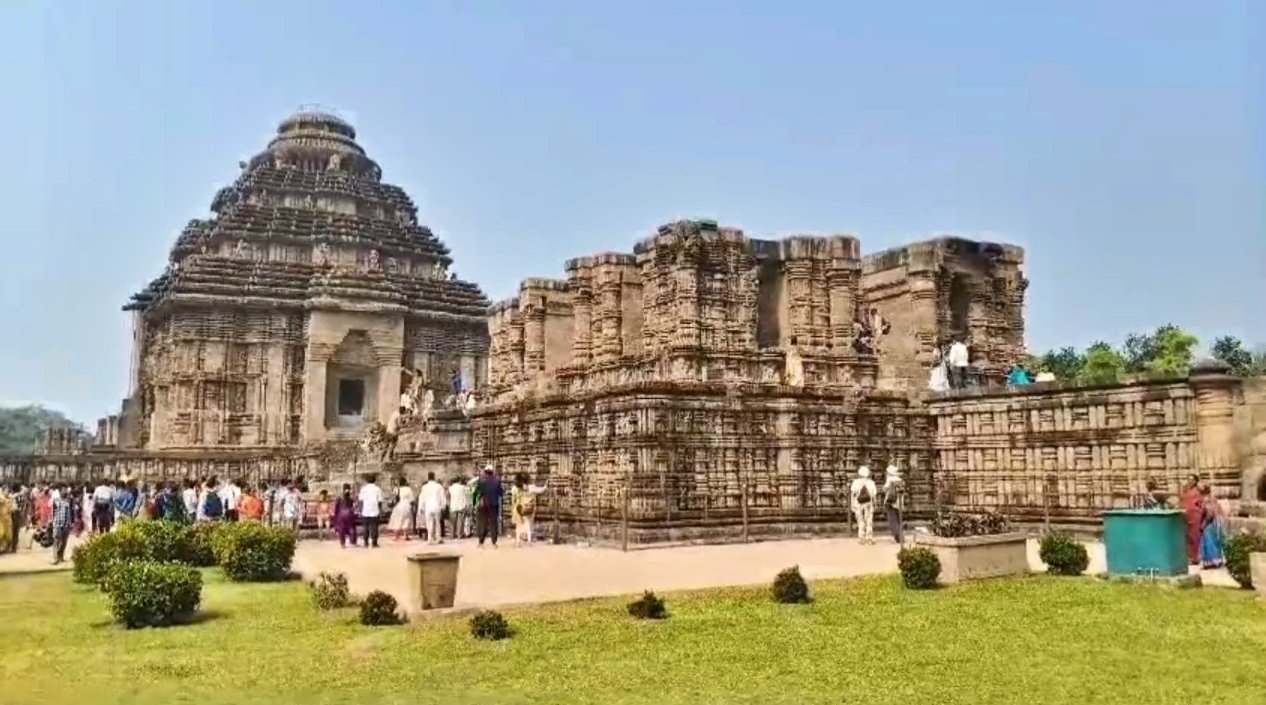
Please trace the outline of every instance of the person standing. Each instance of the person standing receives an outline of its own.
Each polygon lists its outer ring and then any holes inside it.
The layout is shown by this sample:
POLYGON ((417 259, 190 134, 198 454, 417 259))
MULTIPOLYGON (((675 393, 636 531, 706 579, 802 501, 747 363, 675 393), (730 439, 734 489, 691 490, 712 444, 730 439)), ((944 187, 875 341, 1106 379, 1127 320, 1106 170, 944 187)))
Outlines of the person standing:
POLYGON ((970 357, 968 348, 961 338, 956 338, 950 347, 948 355, 948 363, 951 386, 955 389, 962 389, 966 386, 967 372, 970 361, 970 357))
POLYGON ((883 489, 887 523, 890 532, 898 546, 903 545, 904 529, 905 485, 896 466, 890 463, 885 472, 885 481, 883 489))
POLYGON ((91 528, 94 533, 106 533, 111 530, 114 519, 114 498, 115 490, 109 481, 104 480, 93 489, 93 500, 94 504, 92 513, 91 528))
POLYGON ((379 526, 383 496, 382 490, 376 483, 377 476, 373 474, 365 475, 365 483, 358 492, 359 513, 363 529, 364 547, 378 547, 379 531, 379 526))
POLYGON ((334 530, 339 540, 340 547, 344 548, 350 543, 351 547, 356 547, 356 503, 352 496, 350 484, 344 484, 339 496, 335 501, 333 509, 333 524, 334 530))
POLYGON ((448 489, 448 505, 451 522, 451 535, 455 540, 465 538, 469 536, 468 520, 471 504, 470 489, 460 475, 454 477, 448 489))
POLYGON ((442 542, 442 516, 447 503, 447 497, 443 486, 435 478, 435 472, 428 472, 427 481, 420 490, 419 506, 423 515, 423 523, 428 544, 436 544, 442 542))
POLYGON ((867 544, 873 543, 874 500, 877 490, 874 481, 870 479, 870 470, 864 465, 858 468, 857 478, 852 481, 850 488, 851 507, 857 523, 858 536, 860 543, 867 544))
POLYGON ((503 491, 500 481, 495 474, 493 466, 489 465, 485 467, 483 476, 476 482, 476 489, 474 493, 477 497, 475 508, 476 516, 476 529, 478 536, 478 544, 481 548, 490 535, 492 546, 497 547, 498 535, 499 515, 503 491))
POLYGON ((66 549, 73 523, 73 500, 68 486, 58 485, 51 501, 51 515, 50 526, 53 543, 53 564, 58 565, 64 561, 66 549))
POLYGON ((1199 549, 1199 556, 1201 564, 1205 569, 1215 569, 1221 567, 1225 564, 1224 548, 1226 529, 1226 513, 1219 500, 1213 496, 1210 486, 1206 483, 1200 489, 1202 497, 1203 525, 1199 549))
POLYGON ((234 480, 229 480, 219 491, 224 512, 224 520, 232 522, 238 521, 239 517, 239 507, 241 499, 241 490, 238 481, 234 480))
POLYGON ((1189 563, 1194 566, 1199 563, 1199 547, 1204 517, 1203 498, 1199 486, 1199 476, 1192 474, 1188 479, 1180 496, 1180 505, 1184 514, 1186 545, 1189 563))
POLYGON ((417 505, 414 492, 405 476, 397 477, 396 501, 389 518, 387 529, 392 533, 397 542, 411 539, 409 531, 411 525, 416 525, 415 513, 417 505))
POLYGON ((545 486, 538 486, 530 483, 526 473, 518 473, 515 477, 513 486, 511 490, 511 511, 515 529, 514 541, 516 546, 522 543, 532 543, 534 539, 534 522, 538 495, 545 491, 545 486))

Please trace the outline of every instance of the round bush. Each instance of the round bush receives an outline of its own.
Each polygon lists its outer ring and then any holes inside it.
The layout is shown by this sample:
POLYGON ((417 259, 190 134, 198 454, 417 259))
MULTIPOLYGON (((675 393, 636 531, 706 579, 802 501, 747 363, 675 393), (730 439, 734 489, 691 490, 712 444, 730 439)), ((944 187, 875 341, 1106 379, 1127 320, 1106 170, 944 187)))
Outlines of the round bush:
POLYGON ((192 529, 187 525, 161 520, 131 521, 122 525, 114 534, 126 540, 133 537, 145 546, 145 559, 163 562, 175 561, 182 562, 190 562, 191 555, 192 529))
POLYGON ((469 623, 471 633, 474 638, 482 640, 490 640, 494 641, 506 639, 511 636, 511 631, 508 623, 501 613, 489 610, 476 613, 471 619, 469 623))
POLYGON ((1249 589, 1254 588, 1250 568, 1250 553, 1266 552, 1266 536, 1245 531, 1241 531, 1232 535, 1226 540, 1224 550, 1226 569, 1231 576, 1242 588, 1249 589))
POLYGON ((660 598, 650 591, 645 591, 641 598, 629 603, 627 607, 629 615, 635 618, 657 620, 668 617, 664 600, 660 598))
POLYGON ((362 625, 371 626, 387 626, 399 624, 403 621, 397 611, 398 604, 394 597, 387 593, 375 590, 367 595, 360 605, 359 621, 362 625))
POLYGON ((1053 575, 1074 576, 1080 575, 1085 572, 1089 565, 1089 555, 1084 545, 1069 534, 1056 532, 1044 535, 1040 542, 1039 556, 1048 567, 1048 572, 1053 575))
POLYGON ((351 604, 351 598, 349 586, 346 575, 341 573, 334 574, 322 572, 311 582, 310 587, 315 604, 321 610, 331 610, 346 607, 351 604))
POLYGON ((227 525, 223 522, 213 521, 211 522, 198 522, 190 527, 189 542, 189 552, 188 561, 194 566, 207 567, 216 565, 215 543, 219 534, 219 529, 227 525))
POLYGON ((202 577, 198 570, 182 563, 141 560, 128 560, 113 564, 101 586, 109 599, 111 612, 115 619, 126 627, 166 626, 189 621, 195 614, 201 601, 202 577))
POLYGON ((932 589, 936 587, 942 569, 941 562, 933 551, 925 547, 902 548, 898 555, 898 565, 905 587, 911 589, 932 589))
POLYGON ((214 532, 212 543, 215 553, 216 563, 230 580, 238 582, 259 582, 283 580, 287 578, 296 547, 296 533, 290 529, 266 526, 256 522, 225 523, 214 532))
POLYGON ((147 550, 145 543, 134 533, 115 532, 94 535, 74 548, 71 557, 73 569, 73 578, 77 583, 99 585, 105 580, 111 568, 118 562, 145 558, 147 550))
POLYGON ((811 601, 809 588, 796 565, 780 572, 776 577, 772 585, 772 593, 776 602, 787 604, 803 604, 811 601))

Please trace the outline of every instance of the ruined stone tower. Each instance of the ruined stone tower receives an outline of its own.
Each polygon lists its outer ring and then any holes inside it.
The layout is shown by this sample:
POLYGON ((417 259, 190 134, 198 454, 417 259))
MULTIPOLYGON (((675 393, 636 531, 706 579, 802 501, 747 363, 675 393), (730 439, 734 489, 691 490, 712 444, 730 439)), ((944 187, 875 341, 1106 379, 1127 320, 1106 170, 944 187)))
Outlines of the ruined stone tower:
POLYGON ((431 387, 441 391, 458 372, 472 385, 481 385, 488 345, 485 298, 477 286, 450 276, 450 250, 418 219, 416 206, 401 188, 382 182, 380 166, 357 144, 354 126, 331 114, 304 110, 285 119, 264 151, 242 164, 238 179, 214 195, 209 218, 190 221, 173 246, 166 271, 124 306, 134 314, 134 352, 118 445, 151 449, 294 446, 355 438, 371 420, 385 421, 400 398, 403 368, 420 370, 431 387))

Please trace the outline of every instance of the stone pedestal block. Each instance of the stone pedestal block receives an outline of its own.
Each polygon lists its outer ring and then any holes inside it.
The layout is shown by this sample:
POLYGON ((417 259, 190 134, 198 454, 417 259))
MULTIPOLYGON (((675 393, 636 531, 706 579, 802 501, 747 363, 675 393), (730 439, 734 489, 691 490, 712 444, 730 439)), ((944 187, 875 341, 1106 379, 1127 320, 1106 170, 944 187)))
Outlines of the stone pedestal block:
POLYGON ((1027 534, 1019 531, 1005 534, 951 538, 940 537, 929 534, 915 534, 915 544, 929 548, 936 554, 942 565, 940 583, 948 585, 964 580, 1020 575, 1028 572, 1027 534))
POLYGON ((416 554, 408 557, 410 577, 410 611, 415 613, 427 610, 453 608, 457 586, 460 556, 456 554, 433 552, 416 554))

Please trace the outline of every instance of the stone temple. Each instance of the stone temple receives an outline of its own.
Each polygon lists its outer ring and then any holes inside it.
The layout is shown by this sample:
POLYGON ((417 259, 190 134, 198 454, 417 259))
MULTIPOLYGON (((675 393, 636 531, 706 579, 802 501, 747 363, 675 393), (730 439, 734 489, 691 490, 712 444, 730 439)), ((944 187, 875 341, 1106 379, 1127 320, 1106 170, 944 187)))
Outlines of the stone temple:
POLYGON ((1023 250, 1013 245, 940 237, 866 256, 851 235, 756 238, 706 219, 670 222, 626 252, 606 252, 567 261, 561 279, 525 278, 514 297, 491 306, 476 285, 455 278, 448 249, 418 219, 417 208, 401 189, 382 183, 380 166, 357 144, 354 127, 329 113, 301 112, 282 121, 273 140, 211 202, 211 216, 190 222, 172 248, 167 271, 131 299, 135 351, 122 413, 100 420, 92 440, 52 428, 35 454, 0 456, 0 479, 84 481, 126 475, 147 481, 216 475, 259 481, 299 477, 329 481, 363 469, 358 443, 375 422, 386 422, 401 399, 446 398, 455 377, 478 401, 460 408, 443 401, 404 425, 383 470, 408 476, 469 474, 489 462, 506 475, 523 472, 550 483, 537 520, 551 534, 627 544, 739 539, 840 530, 847 518, 847 485, 861 463, 869 465, 880 482, 889 463, 905 471, 914 519, 943 510, 999 509, 1018 521, 1094 526, 1105 509, 1131 505, 1152 479, 1173 494, 1188 474, 1200 474, 1235 511, 1266 513, 1266 413, 1266 379, 1238 380, 1217 364, 1198 363, 1187 377, 1090 386, 1060 381, 1010 389, 1000 383, 1025 350, 1023 250), (956 338, 968 343, 980 386, 938 395, 925 390, 937 348, 956 338))
POLYGON ((485 297, 476 285, 455 279, 448 248, 418 221, 417 208, 403 189, 383 182, 380 166, 357 144, 354 127, 333 115, 302 111, 284 120, 264 150, 241 166, 241 175, 212 198, 209 218, 190 221, 171 250, 167 270, 131 300, 135 340, 128 398, 120 426, 120 444, 148 450, 303 446, 361 437, 365 420, 386 420, 400 400, 402 370, 421 370, 441 393, 455 372, 475 386, 482 385, 488 347, 485 297))

